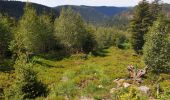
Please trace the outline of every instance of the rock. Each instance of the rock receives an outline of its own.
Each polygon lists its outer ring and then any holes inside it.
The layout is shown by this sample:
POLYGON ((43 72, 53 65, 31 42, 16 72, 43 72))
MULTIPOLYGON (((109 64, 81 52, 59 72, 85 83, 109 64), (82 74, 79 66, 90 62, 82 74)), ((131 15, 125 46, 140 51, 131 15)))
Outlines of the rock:
POLYGON ((79 100, 95 100, 92 98, 81 96, 79 100))
POLYGON ((131 86, 131 84, 124 82, 123 85, 124 88, 126 88, 130 86, 131 86))
POLYGON ((150 94, 150 88, 146 86, 141 86, 137 88, 139 89, 137 90, 139 90, 144 93, 149 94, 150 94))
POLYGON ((115 82, 117 85, 117 87, 121 87, 125 81, 125 79, 116 79, 112 82, 115 82))

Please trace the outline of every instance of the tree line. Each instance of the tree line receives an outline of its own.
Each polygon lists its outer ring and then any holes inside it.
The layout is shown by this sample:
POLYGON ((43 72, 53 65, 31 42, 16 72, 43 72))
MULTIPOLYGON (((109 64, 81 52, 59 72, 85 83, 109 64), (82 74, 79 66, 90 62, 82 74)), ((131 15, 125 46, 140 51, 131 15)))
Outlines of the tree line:
POLYGON ((24 13, 20 20, 16 21, 12 18, 3 14, 0 14, 0 65, 4 62, 2 61, 11 57, 13 58, 15 71, 16 75, 16 79, 13 85, 9 89, 6 94, 8 98, 22 98, 20 99, 34 98, 38 96, 46 96, 48 91, 45 85, 38 81, 36 73, 32 68, 33 64, 30 58, 31 55, 36 55, 53 52, 57 52, 61 50, 65 53, 69 54, 82 52, 87 54, 96 50, 100 50, 111 46, 115 46, 121 49, 126 49, 131 47, 135 50, 137 54, 142 54, 145 63, 152 71, 157 73, 166 72, 170 72, 170 33, 170 20, 163 15, 160 0, 156 0, 150 4, 147 0, 142 0, 136 7, 133 19, 130 24, 130 29, 129 33, 119 30, 114 27, 96 27, 92 25, 85 23, 79 14, 75 12, 70 8, 63 8, 61 12, 59 17, 54 20, 53 17, 45 12, 40 15, 37 15, 36 10, 30 5, 32 4, 27 3, 24 9, 24 13), (131 45, 129 44, 131 41, 131 45))
POLYGON ((143 54, 143 59, 145 63, 152 71, 157 73, 166 72, 166 73, 170 72, 170 32, 170 21, 163 12, 162 7, 162 1, 160 0, 155 0, 151 3, 145 0, 142 0, 136 7, 134 17, 131 22, 130 27, 130 31, 132 34, 131 39, 131 43, 133 48, 136 52, 138 54, 143 54))
MULTIPOLYGON (((32 99, 38 96, 46 96, 48 92, 47 87, 39 81, 37 79, 37 73, 33 70, 34 62, 32 62, 31 57, 33 55, 37 55, 46 54, 51 52, 55 52, 62 51, 67 54, 77 53, 81 52, 87 54, 96 50, 107 48, 114 45, 120 48, 124 49, 129 46, 125 44, 129 41, 127 36, 124 33, 124 32, 112 27, 108 28, 100 27, 96 27, 90 24, 85 23, 79 14, 75 12, 70 8, 63 8, 61 12, 59 17, 54 20, 52 15, 45 12, 39 15, 31 4, 27 3, 24 9, 24 13, 22 17, 17 21, 11 17, 10 17, 5 14, 0 14, 0 51, 0 67, 6 67, 3 64, 3 60, 12 58, 13 62, 13 65, 15 69, 16 77, 15 81, 11 87, 4 93, 9 99, 14 98, 24 99, 28 98, 32 99)), ((58 56, 60 55, 55 55, 58 56)))

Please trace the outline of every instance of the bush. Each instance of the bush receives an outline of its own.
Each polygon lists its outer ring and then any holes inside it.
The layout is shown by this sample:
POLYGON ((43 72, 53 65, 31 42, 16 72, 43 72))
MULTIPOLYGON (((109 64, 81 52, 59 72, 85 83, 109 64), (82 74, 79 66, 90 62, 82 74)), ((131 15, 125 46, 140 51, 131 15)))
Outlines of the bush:
POLYGON ((128 39, 126 35, 122 33, 118 33, 117 35, 116 33, 114 39, 115 37, 115 44, 114 42, 115 46, 116 46, 121 49, 129 49, 130 47, 129 42, 128 44, 128 39))
POLYGON ((169 35, 170 25, 168 21, 162 17, 160 17, 153 25, 150 30, 146 37, 146 42, 144 46, 144 60, 146 65, 152 69, 152 71, 157 72, 155 73, 168 72, 166 73, 170 72, 170 55, 169 50, 170 52, 170 46, 169 35))
POLYGON ((47 92, 47 90, 46 86, 39 81, 37 81, 37 77, 36 73, 32 70, 32 66, 34 66, 30 63, 27 63, 26 58, 26 56, 25 55, 21 55, 16 61, 14 66, 15 68, 16 78, 15 82, 10 88, 6 95, 7 95, 9 99, 15 98, 16 99, 31 99, 35 98, 39 96, 46 96, 47 92))
POLYGON ((113 40, 114 32, 109 28, 107 28, 99 27, 96 32, 96 37, 97 45, 99 49, 104 49, 109 47, 113 45, 114 41, 113 40))
POLYGON ((138 90, 137 89, 136 87, 131 87, 130 89, 129 87, 129 92, 124 94, 120 96, 121 98, 121 100, 148 100, 148 96, 146 94, 142 93, 138 90))
POLYGON ((160 100, 168 100, 166 99, 170 98, 170 87, 166 87, 168 88, 164 88, 164 92, 160 95, 160 100))
POLYGON ((95 45, 97 45, 96 38, 94 34, 94 30, 92 26, 87 26, 86 29, 86 31, 82 46, 84 53, 88 54, 89 52, 94 50, 97 46, 95 45))
POLYGON ((118 30, 113 27, 114 28, 107 28, 99 27, 96 32, 96 38, 97 44, 99 49, 103 49, 108 48, 112 46, 115 46, 121 49, 124 49, 129 48, 129 45, 126 44, 130 41, 128 41, 128 37, 126 36, 124 31, 122 31, 118 30))

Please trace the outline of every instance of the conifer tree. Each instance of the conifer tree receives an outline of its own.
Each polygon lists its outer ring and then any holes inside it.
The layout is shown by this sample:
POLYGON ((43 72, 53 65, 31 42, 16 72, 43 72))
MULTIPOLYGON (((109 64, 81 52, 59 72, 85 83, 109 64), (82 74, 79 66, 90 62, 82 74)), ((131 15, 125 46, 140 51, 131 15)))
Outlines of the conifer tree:
POLYGON ((131 27, 130 27, 132 34, 132 45, 133 49, 137 52, 136 53, 140 54, 138 53, 142 53, 142 49, 145 42, 144 39, 144 35, 148 32, 148 28, 152 25, 151 15, 149 9, 149 4, 146 0, 142 0, 137 6, 136 8, 134 17, 132 21, 131 22, 131 27))
POLYGON ((170 41, 169 39, 170 35, 170 21, 168 21, 162 17, 161 17, 155 22, 154 23, 149 32, 146 36, 146 42, 144 48, 144 60, 146 65, 152 69, 152 71, 157 72, 155 73, 166 72, 170 72, 170 41))
POLYGON ((27 57, 26 54, 22 53, 20 53, 18 58, 15 62, 14 67, 15 68, 16 78, 14 84, 10 87, 9 92, 7 95, 8 97, 8 99, 16 99, 20 100, 27 99, 33 99, 39 96, 46 96, 47 91, 46 86, 39 81, 37 79, 37 74, 33 69, 33 64, 29 62, 27 57))
POLYGON ((152 22, 156 21, 158 17, 160 14, 161 12, 162 14, 162 1, 160 0, 154 0, 150 5, 150 10, 151 16, 152 20, 151 18, 152 22))

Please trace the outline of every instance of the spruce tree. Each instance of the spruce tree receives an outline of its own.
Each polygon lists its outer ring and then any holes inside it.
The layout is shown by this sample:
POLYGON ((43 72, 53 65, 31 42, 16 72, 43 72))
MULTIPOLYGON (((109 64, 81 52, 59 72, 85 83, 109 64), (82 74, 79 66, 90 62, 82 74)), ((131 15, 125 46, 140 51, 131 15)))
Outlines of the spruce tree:
POLYGON ((22 53, 20 53, 18 58, 15 62, 14 66, 16 75, 16 78, 14 83, 10 88, 8 94, 7 92, 8 99, 15 99, 19 100, 28 99, 33 99, 39 96, 46 96, 47 91, 46 86, 39 81, 37 79, 37 74, 33 69, 33 64, 29 62, 27 57, 26 54, 22 53))
POLYGON ((146 0, 142 0, 137 6, 135 10, 135 12, 133 20, 132 19, 130 28, 132 33, 132 45, 133 49, 137 52, 136 53, 140 54, 138 53, 142 53, 142 49, 145 42, 144 39, 144 35, 148 32, 148 28, 152 25, 151 15, 149 9, 149 4, 146 0))
POLYGON ((144 48, 144 60, 146 65, 152 69, 152 71, 157 72, 155 73, 166 72, 170 72, 170 41, 169 39, 170 35, 170 21, 168 21, 162 17, 161 17, 155 22, 154 23, 149 32, 146 36, 146 42, 144 48))
POLYGON ((161 12, 162 14, 162 1, 160 0, 154 0, 150 5, 150 10, 151 16, 152 20, 151 18, 152 22, 156 21, 158 17, 160 14, 161 12))

